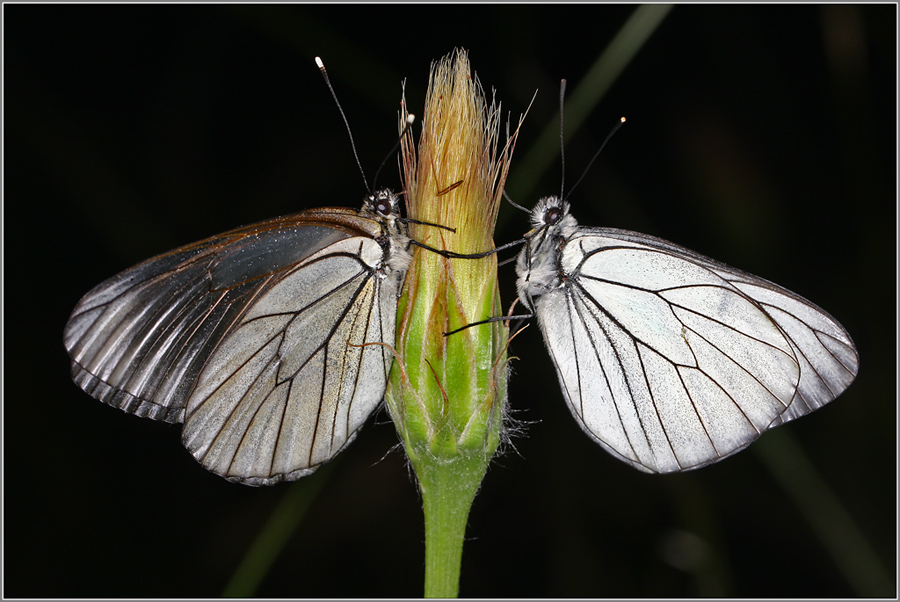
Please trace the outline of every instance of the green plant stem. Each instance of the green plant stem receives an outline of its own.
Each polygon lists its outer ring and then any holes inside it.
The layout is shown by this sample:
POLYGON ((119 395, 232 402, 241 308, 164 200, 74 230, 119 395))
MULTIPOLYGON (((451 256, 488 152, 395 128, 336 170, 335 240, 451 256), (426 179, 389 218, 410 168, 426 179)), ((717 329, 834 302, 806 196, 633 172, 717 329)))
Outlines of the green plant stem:
POLYGON ((462 552, 468 515, 472 503, 487 466, 487 462, 460 457, 449 462, 436 462, 434 458, 429 462, 416 468, 422 496, 426 538, 425 561, 425 580, 424 595, 428 598, 455 598, 458 594, 462 552))

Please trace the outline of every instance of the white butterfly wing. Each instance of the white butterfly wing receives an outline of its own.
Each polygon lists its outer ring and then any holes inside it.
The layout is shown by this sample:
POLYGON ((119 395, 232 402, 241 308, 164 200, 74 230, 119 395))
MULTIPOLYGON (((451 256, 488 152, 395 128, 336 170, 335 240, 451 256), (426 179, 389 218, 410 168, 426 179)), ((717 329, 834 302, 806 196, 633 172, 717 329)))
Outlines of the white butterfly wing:
POLYGON ((387 259, 400 243, 392 239, 388 249, 380 222, 348 209, 325 209, 306 212, 232 231, 176 250, 135 266, 96 287, 79 302, 66 327, 64 340, 71 357, 74 381, 92 396, 131 413, 169 422, 185 422, 182 441, 205 467, 227 478, 255 485, 302 477, 346 447, 382 398, 393 356, 380 343, 393 344, 397 291, 402 274, 388 275, 387 259))
POLYGON ((352 238, 321 251, 324 258, 304 263, 266 291, 211 356, 186 407, 187 416, 183 434, 184 444, 206 468, 218 474, 256 484, 300 478, 333 457, 350 442, 383 397, 393 356, 381 343, 393 344, 397 294, 390 280, 372 277, 371 267, 356 257, 382 251, 372 239, 352 238))
POLYGON ((560 251, 559 264, 566 275, 563 285, 535 298, 535 309, 569 406, 584 430, 612 454, 642 470, 659 473, 686 470, 713 463, 747 446, 764 431, 809 412, 832 400, 851 383, 858 369, 858 356, 846 331, 824 311, 783 288, 657 238, 621 230, 578 228, 560 251))

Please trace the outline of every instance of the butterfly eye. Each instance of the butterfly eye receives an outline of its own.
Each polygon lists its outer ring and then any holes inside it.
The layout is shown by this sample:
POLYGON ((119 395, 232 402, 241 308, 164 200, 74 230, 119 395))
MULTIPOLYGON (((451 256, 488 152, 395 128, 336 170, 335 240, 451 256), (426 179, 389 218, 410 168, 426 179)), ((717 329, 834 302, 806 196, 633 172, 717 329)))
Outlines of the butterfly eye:
POLYGON ((393 206, 391 202, 390 198, 382 196, 374 199, 374 206, 375 212, 379 215, 383 217, 387 217, 391 215, 393 211, 393 206))
POLYGON ((549 207, 544 214, 544 220, 545 224, 550 225, 556 225, 562 217, 562 210, 558 207, 549 207))

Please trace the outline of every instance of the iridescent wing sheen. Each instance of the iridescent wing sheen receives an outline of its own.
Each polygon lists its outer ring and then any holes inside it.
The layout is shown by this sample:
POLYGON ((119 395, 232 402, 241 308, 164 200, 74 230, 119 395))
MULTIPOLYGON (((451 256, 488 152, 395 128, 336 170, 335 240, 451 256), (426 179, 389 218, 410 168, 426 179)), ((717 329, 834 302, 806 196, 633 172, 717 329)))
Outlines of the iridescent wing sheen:
POLYGON ((398 290, 403 276, 404 236, 390 217, 340 208, 313 210, 231 231, 150 259, 98 285, 79 302, 66 327, 64 341, 72 360, 73 380, 93 397, 128 412, 168 422, 184 422, 183 443, 204 467, 231 480, 256 485, 296 479, 310 473, 345 447, 382 400, 393 356, 381 343, 393 344, 398 290))
POLYGON ((585 432, 613 455, 643 471, 662 473, 694 469, 720 460, 746 447, 764 431, 806 414, 833 400, 851 384, 858 370, 858 355, 851 339, 840 324, 817 306, 777 285, 665 241, 646 235, 622 230, 578 227, 565 206, 554 199, 562 217, 535 230, 519 264, 521 300, 532 303, 569 407, 585 432))

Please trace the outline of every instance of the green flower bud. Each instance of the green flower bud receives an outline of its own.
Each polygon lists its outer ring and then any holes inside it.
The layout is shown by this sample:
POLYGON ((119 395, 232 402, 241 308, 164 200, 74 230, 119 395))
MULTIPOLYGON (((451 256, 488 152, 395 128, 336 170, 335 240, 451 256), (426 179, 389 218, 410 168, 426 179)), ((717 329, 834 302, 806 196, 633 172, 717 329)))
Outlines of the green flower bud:
MULTIPOLYGON (((506 399, 508 325, 504 322, 481 324, 444 337, 444 333, 503 313, 497 281, 497 255, 476 259, 447 258, 430 250, 414 247, 413 258, 398 307, 397 354, 386 396, 387 405, 415 472, 423 498, 426 526, 426 595, 456 595, 462 540, 469 507, 501 438, 506 399)), ((471 255, 494 248, 492 236, 515 137, 498 154, 499 106, 487 104, 478 80, 472 77, 466 53, 458 51, 433 66, 417 151, 410 133, 403 138, 403 165, 408 215, 413 219, 455 229, 455 233, 435 226, 411 225, 411 238, 433 248, 471 255)))

